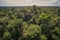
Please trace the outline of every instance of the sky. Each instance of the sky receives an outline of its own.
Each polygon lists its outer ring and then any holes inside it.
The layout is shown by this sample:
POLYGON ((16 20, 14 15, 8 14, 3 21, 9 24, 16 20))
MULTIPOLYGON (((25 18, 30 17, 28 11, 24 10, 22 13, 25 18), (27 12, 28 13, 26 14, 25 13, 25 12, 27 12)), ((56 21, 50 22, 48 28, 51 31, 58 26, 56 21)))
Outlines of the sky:
POLYGON ((60 0, 0 0, 0 6, 30 6, 34 5, 41 6, 60 6, 60 0))

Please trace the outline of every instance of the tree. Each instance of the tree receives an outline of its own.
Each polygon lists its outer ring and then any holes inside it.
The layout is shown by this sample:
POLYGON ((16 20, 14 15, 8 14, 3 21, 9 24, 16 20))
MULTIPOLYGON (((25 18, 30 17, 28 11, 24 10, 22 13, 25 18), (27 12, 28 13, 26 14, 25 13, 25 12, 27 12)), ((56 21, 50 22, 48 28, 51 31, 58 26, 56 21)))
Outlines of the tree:
POLYGON ((11 37, 11 33, 9 32, 4 32, 3 37, 5 40, 9 40, 11 37))
POLYGON ((34 5, 33 6, 29 6, 25 7, 21 6, 23 7, 15 7, 17 8, 13 7, 11 7, 7 8, 9 7, 3 7, 5 8, 1 7, 0 10, 0 40, 60 40, 60 14, 59 16, 60 12, 60 8, 56 7, 42 7, 34 5))
POLYGON ((41 22, 41 26, 40 24, 42 31, 43 35, 44 33, 49 39, 51 37, 52 31, 55 27, 54 26, 54 21, 52 15, 50 14, 41 13, 39 17, 39 18, 41 22))
POLYGON ((38 36, 38 34, 41 34, 41 30, 39 26, 34 24, 30 24, 30 26, 28 26, 28 27, 23 33, 23 37, 28 38, 35 38, 33 37, 38 36))
POLYGON ((45 36, 44 34, 40 36, 41 40, 47 40, 46 34, 45 36))

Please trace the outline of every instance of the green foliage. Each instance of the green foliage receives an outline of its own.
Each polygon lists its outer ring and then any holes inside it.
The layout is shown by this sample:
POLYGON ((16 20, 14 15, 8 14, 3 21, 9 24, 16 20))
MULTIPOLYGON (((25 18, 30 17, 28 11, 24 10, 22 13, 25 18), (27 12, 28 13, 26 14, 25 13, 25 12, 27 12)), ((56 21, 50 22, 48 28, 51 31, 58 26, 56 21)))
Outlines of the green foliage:
POLYGON ((0 36, 0 40, 3 40, 2 36, 1 38, 0 36))
POLYGON ((11 33, 9 32, 4 32, 3 37, 4 39, 8 39, 11 38, 11 33))
POLYGON ((15 7, 17 8, 13 7, 9 8, 11 7, 7 8, 9 7, 5 8, 2 8, 4 7, 0 8, 0 40, 60 40, 60 14, 59 16, 60 12, 60 8, 56 7, 41 7, 34 5, 33 6, 21 7, 15 7))
POLYGON ((33 37, 37 36, 37 34, 40 34, 41 30, 39 26, 34 24, 30 24, 32 25, 28 26, 27 30, 26 30, 23 32, 23 36, 26 37, 35 38, 33 37))
POLYGON ((44 35, 39 36, 41 37, 41 40, 47 40, 47 37, 44 35))
POLYGON ((22 40, 21 36, 20 38, 19 36, 18 40, 22 40))
POLYGON ((52 16, 51 14, 41 13, 39 18, 42 20, 47 19, 45 20, 49 20, 53 17, 52 16))

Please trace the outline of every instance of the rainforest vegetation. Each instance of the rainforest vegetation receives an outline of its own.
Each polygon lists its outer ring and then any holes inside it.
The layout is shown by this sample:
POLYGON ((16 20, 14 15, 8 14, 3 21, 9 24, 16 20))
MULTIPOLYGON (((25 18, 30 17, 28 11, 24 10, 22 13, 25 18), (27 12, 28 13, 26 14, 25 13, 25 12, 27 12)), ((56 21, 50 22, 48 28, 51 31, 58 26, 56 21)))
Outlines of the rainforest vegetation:
POLYGON ((60 7, 42 7, 33 5, 33 6, 19 7, 0 7, 0 40, 60 40, 60 7))

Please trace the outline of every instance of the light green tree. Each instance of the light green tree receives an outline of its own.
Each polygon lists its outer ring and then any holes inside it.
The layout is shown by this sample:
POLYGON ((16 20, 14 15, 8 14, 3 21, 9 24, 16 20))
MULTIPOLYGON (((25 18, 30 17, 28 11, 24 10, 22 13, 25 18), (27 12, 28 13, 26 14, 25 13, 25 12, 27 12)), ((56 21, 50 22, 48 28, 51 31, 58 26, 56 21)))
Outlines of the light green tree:
POLYGON ((11 33, 9 32, 4 32, 3 37, 5 40, 7 40, 11 38, 11 33))
POLYGON ((33 38, 39 34, 41 34, 41 30, 39 26, 34 24, 30 24, 26 30, 24 30, 23 35, 23 37, 28 38, 33 38))

